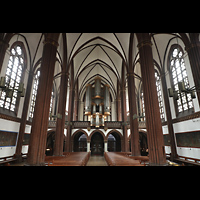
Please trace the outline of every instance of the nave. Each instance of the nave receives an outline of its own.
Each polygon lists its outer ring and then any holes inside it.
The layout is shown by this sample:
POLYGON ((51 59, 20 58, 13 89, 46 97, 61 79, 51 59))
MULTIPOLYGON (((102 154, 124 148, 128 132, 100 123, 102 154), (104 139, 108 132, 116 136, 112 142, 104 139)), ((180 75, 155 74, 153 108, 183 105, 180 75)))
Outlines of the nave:
POLYGON ((95 156, 90 156, 90 157, 86 166, 108 166, 104 156, 97 156, 93 155, 95 156))
POLYGON ((111 160, 132 159, 128 154, 136 156, 149 156, 149 165, 166 165, 168 160, 196 166, 200 166, 200 39, 200 33, 0 33, 0 165, 11 165, 16 161, 20 163, 26 157, 26 165, 33 166, 43 166, 47 156, 52 156, 53 164, 59 164, 61 157, 67 162, 75 155, 78 165, 87 165, 81 162, 90 151, 91 156, 102 156, 106 153, 111 160), (63 152, 72 154, 63 156, 63 152), (82 151, 84 156, 78 157, 82 151), (126 155, 119 155, 122 151, 126 155))

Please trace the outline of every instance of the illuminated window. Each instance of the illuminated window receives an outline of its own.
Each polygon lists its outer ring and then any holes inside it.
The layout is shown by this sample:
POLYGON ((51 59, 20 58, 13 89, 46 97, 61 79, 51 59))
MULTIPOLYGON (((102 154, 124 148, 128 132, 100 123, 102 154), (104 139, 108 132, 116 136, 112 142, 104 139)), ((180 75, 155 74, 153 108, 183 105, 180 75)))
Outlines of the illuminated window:
MULTIPOLYGON (((184 54, 183 51, 180 46, 174 46, 171 51, 169 63, 170 63, 170 66, 171 82, 174 90, 177 91, 179 90, 178 83, 179 82, 184 82, 185 88, 190 88, 187 74, 184 60, 183 55, 184 54)), ((190 110, 188 109, 193 109, 193 104, 191 94, 180 93, 182 94, 178 94, 178 100, 175 101, 176 111, 179 113, 186 111, 190 110)))
MULTIPOLYGON (((32 118, 33 118, 35 105, 37 93, 39 82, 40 72, 41 71, 37 70, 34 81, 33 88, 32 96, 31 101, 30 112, 29 117, 32 118)), ((50 104, 50 109, 49 113, 51 113, 52 115, 53 109, 53 103, 54 97, 54 93, 52 90, 50 104)), ((53 119, 49 117, 49 120, 51 120, 53 119)))
MULTIPOLYGON (((49 114, 53 114, 53 102, 54 98, 54 94, 53 90, 51 94, 50 107, 49 114)), ((49 120, 54 120, 50 117, 49 115, 49 120)))
POLYGON ((13 44, 10 50, 10 55, 8 65, 6 71, 5 78, 6 76, 6 81, 5 86, 12 90, 13 90, 11 97, 12 98, 8 98, 5 91, 1 91, 0 94, 0 107, 11 111, 15 111, 16 113, 16 108, 19 103, 19 99, 20 95, 18 95, 17 90, 18 92, 19 85, 22 80, 24 70, 25 66, 25 59, 26 61, 25 54, 23 45, 21 42, 17 42, 13 44))
MULTIPOLYGON (((160 110, 160 114, 161 120, 164 120, 164 111, 163 102, 161 90, 161 82, 159 73, 155 70, 156 87, 157 89, 158 101, 160 110)), ((145 110, 144 97, 143 88, 141 87, 140 97, 141 103, 141 113, 143 114, 144 118, 142 118, 142 121, 145 121, 146 117, 145 119, 145 110)))
POLYGON ((40 71, 38 70, 35 76, 33 87, 32 97, 31 100, 31 105, 29 117, 32 118, 33 118, 35 104, 37 93, 38 86, 39 82, 40 71))
POLYGON ((145 121, 146 120, 145 115, 145 111, 144 98, 143 87, 141 86, 140 98, 141 102, 141 114, 145 117, 140 119, 142 120, 140 121, 145 121))
POLYGON ((155 72, 156 84, 158 99, 160 111, 160 116, 162 121, 164 118, 164 113, 163 102, 161 90, 161 81, 159 73, 156 71, 155 72))

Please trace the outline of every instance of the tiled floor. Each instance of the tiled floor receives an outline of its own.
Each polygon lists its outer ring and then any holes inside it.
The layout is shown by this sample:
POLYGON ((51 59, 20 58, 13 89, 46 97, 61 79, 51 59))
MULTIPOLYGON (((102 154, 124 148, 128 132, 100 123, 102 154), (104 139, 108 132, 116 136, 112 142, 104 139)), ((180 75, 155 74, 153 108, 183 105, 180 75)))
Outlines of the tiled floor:
POLYGON ((108 166, 104 157, 105 156, 90 156, 90 158, 86 166, 108 166))

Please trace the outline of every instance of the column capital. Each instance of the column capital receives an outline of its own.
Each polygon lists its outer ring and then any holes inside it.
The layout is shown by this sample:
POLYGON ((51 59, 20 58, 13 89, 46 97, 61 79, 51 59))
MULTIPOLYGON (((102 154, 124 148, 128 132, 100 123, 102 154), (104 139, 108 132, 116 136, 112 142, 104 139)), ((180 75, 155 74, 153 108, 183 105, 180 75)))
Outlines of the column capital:
POLYGON ((127 72, 127 77, 132 76, 134 77, 135 73, 132 71, 128 73, 127 72))
POLYGON ((139 49, 144 46, 152 46, 152 42, 149 40, 145 40, 139 43, 138 44, 137 46, 138 48, 139 49))
POLYGON ((196 43, 190 43, 189 45, 185 46, 185 50, 188 52, 190 50, 195 47, 200 47, 200 42, 196 43))
POLYGON ((46 44, 50 44, 56 47, 56 49, 59 45, 58 42, 50 38, 46 38, 44 42, 43 41, 44 45, 46 44))
POLYGON ((104 85, 104 86, 109 88, 111 87, 107 84, 104 85))
POLYGON ((2 45, 3 44, 7 49, 9 46, 9 44, 3 40, 0 40, 0 45, 2 45))
POLYGON ((120 89, 120 92, 126 91, 125 87, 124 89, 120 89))

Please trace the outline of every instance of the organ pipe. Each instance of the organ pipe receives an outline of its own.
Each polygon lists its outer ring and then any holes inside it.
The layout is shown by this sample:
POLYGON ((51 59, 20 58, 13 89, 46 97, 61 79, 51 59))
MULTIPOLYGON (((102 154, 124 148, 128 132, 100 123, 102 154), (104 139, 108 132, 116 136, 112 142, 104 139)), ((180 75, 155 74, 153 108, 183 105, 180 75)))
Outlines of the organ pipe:
POLYGON ((96 77, 95 82, 95 97, 93 98, 100 98, 101 96, 101 81, 100 77, 96 77))
POLYGON ((101 84, 101 79, 100 77, 96 77, 95 80, 95 85, 93 89, 90 83, 86 87, 85 109, 85 115, 88 116, 88 120, 90 121, 90 126, 95 126, 97 127, 104 126, 105 121, 110 118, 110 100, 109 85, 107 84, 104 85, 104 89, 102 93, 101 84))
POLYGON ((105 84, 104 88, 105 86, 104 91, 104 115, 110 115, 110 100, 109 89, 109 85, 105 84))
POLYGON ((91 88, 91 84, 88 84, 86 87, 86 93, 85 108, 85 115, 91 115, 91 102, 92 104, 91 100, 92 102, 91 88))

